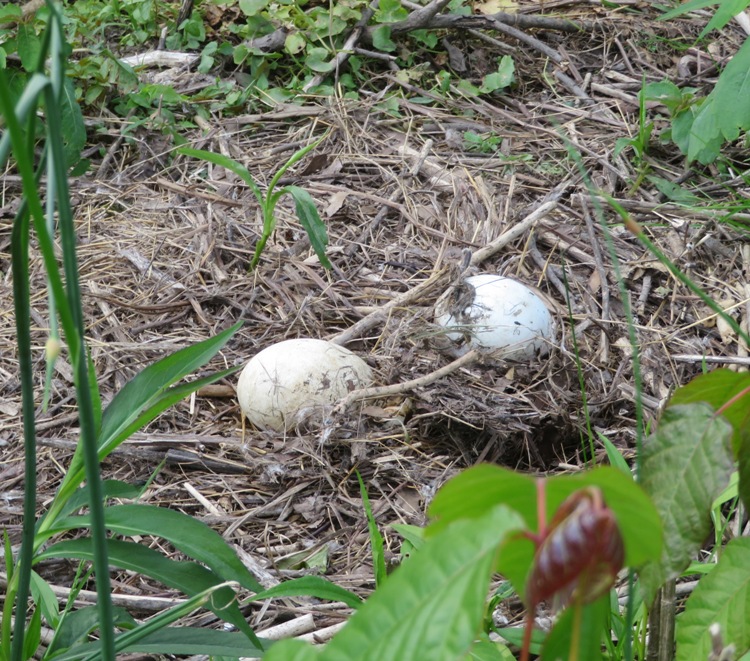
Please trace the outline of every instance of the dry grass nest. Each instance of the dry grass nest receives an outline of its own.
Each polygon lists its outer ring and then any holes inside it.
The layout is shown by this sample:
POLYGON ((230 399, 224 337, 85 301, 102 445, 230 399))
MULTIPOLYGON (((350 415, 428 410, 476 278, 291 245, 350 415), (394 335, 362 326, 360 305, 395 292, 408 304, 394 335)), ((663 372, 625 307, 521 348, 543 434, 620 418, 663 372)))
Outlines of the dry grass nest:
MULTIPOLYGON (((727 215, 711 206, 733 196, 747 196, 746 183, 710 168, 686 170, 682 156, 653 142, 646 162, 650 173, 704 196, 705 205, 689 208, 668 202, 648 178, 641 180, 627 152, 614 156, 615 139, 638 133, 638 92, 643 81, 692 75, 691 85, 710 87, 717 69, 685 70, 685 54, 670 49, 668 38, 696 34, 702 26, 687 19, 668 23, 647 22, 624 12, 609 15, 584 35, 536 31, 535 36, 567 56, 573 92, 545 74, 545 57, 513 42, 462 42, 473 63, 513 50, 518 86, 505 94, 469 99, 449 92, 446 101, 430 105, 409 101, 420 88, 385 72, 372 79, 384 91, 399 91, 397 115, 384 108, 381 94, 363 93, 358 101, 311 98, 303 105, 218 121, 184 136, 195 146, 228 155, 245 164, 263 187, 294 151, 329 129, 331 135, 284 179, 310 191, 329 230, 331 271, 321 268, 287 198, 278 207, 278 227, 256 270, 247 269, 260 229, 259 208, 251 192, 233 173, 172 153, 172 141, 141 127, 128 141, 117 140, 122 127, 113 123, 101 139, 109 167, 72 182, 88 337, 105 403, 140 369, 167 354, 243 320, 245 324, 211 368, 243 364, 264 347, 289 337, 338 338, 373 366, 380 386, 427 377, 451 362, 432 323, 434 303, 450 284, 465 251, 478 254, 547 203, 550 209, 513 240, 474 265, 478 271, 509 275, 537 288, 555 311, 559 333, 548 356, 519 365, 483 357, 407 392, 352 404, 323 430, 319 424, 285 434, 244 429, 230 382, 206 389, 173 408, 115 452, 103 465, 105 476, 141 483, 166 459, 144 500, 189 512, 221 531, 268 584, 311 570, 309 558, 322 549, 326 575, 338 584, 366 593, 373 587, 365 520, 354 471, 362 473, 391 554, 399 550, 388 523, 424 523, 425 506, 436 489, 460 468, 485 460, 536 472, 578 469, 589 425, 631 456, 636 429, 632 356, 618 271, 633 314, 641 352, 644 405, 652 418, 673 389, 702 371, 700 355, 740 362, 748 353, 691 292, 671 276, 626 229, 604 197, 591 196, 588 185, 617 200, 681 269, 747 326, 750 264, 746 214, 727 215), (463 140, 465 130, 494 139, 487 154, 469 150, 463 140), (607 243, 600 219, 609 225, 613 242, 607 243)), ((20 530, 22 475, 20 401, 9 261, 10 223, 18 204, 18 179, 6 172, 0 209, 1 322, 0 383, 1 523, 16 541, 20 530)), ((40 509, 55 490, 77 439, 74 390, 69 366, 62 360, 55 371, 51 409, 39 415, 40 509)), ((42 263, 33 253, 33 317, 40 376, 48 324, 42 263)), ((163 596, 161 588, 123 574, 114 586, 119 595, 163 596)), ((268 624, 310 607, 281 600, 257 614, 256 625, 268 624)), ((726 28, 718 60, 737 51, 743 35, 726 28)), ((668 126, 664 108, 650 108, 657 130, 668 126)), ((597 20, 597 10, 588 5, 570 17, 597 20)), ((699 45, 687 53, 703 62, 699 45)), ((324 624, 335 620, 335 611, 325 611, 324 624)))

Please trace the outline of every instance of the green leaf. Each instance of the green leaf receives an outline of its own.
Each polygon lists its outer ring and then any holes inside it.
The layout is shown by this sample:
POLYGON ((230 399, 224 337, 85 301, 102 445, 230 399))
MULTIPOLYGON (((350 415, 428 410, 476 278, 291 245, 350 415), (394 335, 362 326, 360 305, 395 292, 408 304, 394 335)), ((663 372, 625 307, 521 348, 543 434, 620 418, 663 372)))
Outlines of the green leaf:
POLYGON ((688 1, 662 14, 659 20, 668 20, 684 14, 717 4, 722 0, 688 0, 688 1))
POLYGON ((397 45, 391 40, 391 30, 390 26, 382 24, 375 28, 372 33, 372 38, 373 46, 378 50, 386 52, 391 52, 397 49, 397 45))
POLYGON ((367 520, 373 560, 373 566, 376 588, 382 586, 387 578, 387 573, 384 552, 384 540, 378 528, 374 517, 365 485, 359 472, 355 471, 359 482, 361 496, 367 520))
POLYGON ((273 644, 270 649, 263 658, 263 661, 314 661, 320 659, 321 647, 316 647, 298 640, 292 640, 286 639, 273 644))
POLYGON ((307 44, 307 41, 302 33, 298 32, 292 32, 285 37, 285 49, 288 53, 293 55, 301 52, 307 44))
POLYGON ((321 47, 311 47, 308 48, 305 60, 305 65, 313 71, 320 73, 327 73, 333 70, 335 64, 329 60, 330 56, 330 53, 328 49, 321 47))
POLYGON ((23 68, 30 73, 36 70, 38 65, 42 46, 41 41, 37 35, 34 28, 33 22, 22 22, 18 28, 17 43, 17 52, 20 57, 23 68))
POLYGON ((737 453, 739 478, 738 493, 742 502, 747 510, 750 510, 750 425, 746 424, 741 431, 739 448, 737 453))
MULTIPOLYGON (((148 576, 191 597, 222 584, 223 580, 213 572, 194 562, 171 560, 155 550, 141 544, 111 539, 108 542, 108 556, 110 564, 119 568, 148 576)), ((227 587, 221 587, 205 605, 220 618, 240 628, 244 633, 245 637, 254 636, 239 608, 234 591, 227 587)), ((39 559, 52 558, 75 558, 89 561, 93 560, 91 541, 89 537, 55 543, 39 555, 39 559)))
POLYGON ((176 382, 203 366, 220 351, 231 338, 242 326, 242 321, 213 337, 178 351, 160 360, 141 371, 118 392, 104 411, 99 445, 100 453, 110 451, 135 430, 132 425, 137 421, 140 427, 153 419, 166 408, 199 387, 201 382, 187 383, 187 390, 179 391, 180 397, 176 400, 169 396, 176 394, 169 388, 176 382))
POLYGON ((747 617, 750 600, 750 538, 745 537, 731 540, 724 549, 719 562, 711 573, 702 577, 686 604, 684 612, 678 616, 676 634, 677 649, 676 661, 692 661, 696 659, 707 659, 711 650, 710 625, 718 622, 724 643, 736 645, 735 659, 750 650, 750 632, 747 617))
POLYGON ((263 649, 251 643, 245 635, 241 633, 214 630, 203 627, 168 627, 148 635, 124 649, 123 652, 160 655, 208 655, 212 657, 223 656, 232 658, 243 657, 260 657, 263 653, 263 649))
MULTIPOLYGON (((61 625, 56 631, 55 637, 47 652, 47 657, 52 657, 73 647, 84 640, 99 627, 100 616, 96 606, 90 606, 66 613, 61 625)), ((137 626, 137 622, 123 607, 113 607, 113 624, 118 627, 132 628, 137 626)))
POLYGON ((344 661, 423 658, 433 661, 454 660, 469 650, 483 619, 488 586, 500 544, 509 533, 523 527, 522 518, 502 505, 475 520, 457 521, 426 542, 418 554, 400 566, 354 615, 323 651, 321 658, 326 661, 344 661))
POLYGON ((313 199, 306 190, 296 186, 288 186, 279 192, 288 192, 294 200, 298 218, 310 239, 311 244, 322 265, 326 268, 331 268, 331 264, 326 255, 326 248, 328 244, 328 239, 326 227, 319 215, 313 199))
MULTIPOLYGON (((225 581, 235 581, 253 592, 258 592, 263 589, 220 535, 200 521, 178 511, 150 505, 132 504, 105 507, 105 518, 107 528, 119 534, 128 536, 149 535, 166 539, 187 556, 204 564, 225 581)), ((59 521, 55 527, 55 532, 78 528, 90 527, 89 516, 76 516, 59 521)))
POLYGON ((185 147, 181 147, 176 152, 206 161, 224 168, 232 172, 241 178, 252 190, 262 208, 264 205, 265 198, 249 172, 246 168, 236 161, 223 155, 208 151, 185 147))
POLYGON ((263 11, 269 4, 270 0, 239 0, 239 5, 240 9, 246 16, 251 17, 263 11))
POLYGON ((279 597, 308 596, 333 601, 342 601, 348 606, 355 609, 360 607, 362 603, 361 597, 319 576, 306 576, 288 580, 272 588, 259 592, 247 600, 256 601, 279 597))
POLYGON ((86 143, 87 135, 83 115, 75 96, 75 92, 72 80, 66 77, 60 93, 59 106, 53 110, 60 113, 63 133, 64 150, 67 168, 72 168, 80 161, 81 153, 86 143))
POLYGON ((482 93, 490 93, 500 89, 503 89, 511 85, 514 81, 514 59, 507 55, 502 57, 497 71, 488 75, 484 76, 481 88, 482 93))
POLYGON ((388 23, 397 22, 403 20, 408 16, 408 12, 401 4, 400 0, 380 0, 377 6, 375 17, 376 22, 381 23, 388 23))
POLYGON ((41 641, 41 613, 40 609, 34 609, 31 617, 26 627, 26 634, 24 639, 23 654, 24 660, 31 659, 36 652, 41 641))
POLYGON ((660 586, 667 580, 678 576, 700 548, 711 529, 710 514, 713 501, 727 485, 733 469, 732 455, 730 449, 731 427, 726 421, 715 415, 710 406, 700 403, 669 407, 664 413, 656 432, 644 443, 641 468, 641 484, 653 500, 661 516, 664 527, 664 549, 660 560, 649 563, 640 572, 640 582, 646 604, 650 604, 660 586))
POLYGON ((497 642, 493 642, 487 639, 482 639, 474 644, 468 654, 464 657, 464 661, 515 661, 515 658, 510 650, 504 644, 497 642))
POLYGON ((721 409, 731 401, 735 400, 722 411, 722 416, 732 425, 733 431, 732 444, 736 451, 740 440, 739 433, 748 416, 750 407, 750 374, 734 372, 728 369, 721 368, 694 378, 688 384, 677 389, 669 402, 669 407, 701 402, 707 403, 715 410, 721 409), (744 396, 738 398, 743 392, 744 396))
MULTIPOLYGON (((142 488, 117 480, 104 480, 102 483, 103 494, 105 499, 125 499, 129 500, 138 498, 142 493, 142 488)), ((88 505, 90 496, 88 485, 84 485, 76 491, 66 503, 60 514, 62 516, 67 516, 88 505)))
POLYGON ((690 129, 690 140, 687 155, 689 161, 697 160, 703 164, 709 164, 708 158, 715 152, 716 141, 735 141, 741 132, 750 129, 750 40, 745 40, 738 52, 734 55, 720 75, 715 87, 700 107, 690 129))
POLYGON ((632 478, 631 470, 627 462, 617 447, 605 436, 597 431, 597 436, 604 447, 610 464, 611 465, 632 478))
POLYGON ((696 205, 701 202, 701 198, 685 189, 681 186, 667 179, 649 174, 646 179, 654 185, 656 189, 670 201, 686 205, 696 205))
POLYGON ((34 602, 37 606, 44 618, 50 628, 57 629, 60 619, 58 599, 48 582, 41 578, 36 572, 32 570, 31 575, 31 591, 34 602))
POLYGON ((568 607, 559 618, 546 639, 541 656, 541 661, 556 661, 560 659, 579 659, 589 661, 598 661, 602 659, 602 637, 609 611, 609 594, 606 594, 593 603, 581 607, 580 620, 576 617, 575 606, 568 607), (573 635, 577 626, 579 626, 577 655, 570 654, 573 635))
POLYGON ((417 526, 406 524, 391 524, 390 527, 400 535, 416 549, 421 548, 425 541, 425 533, 424 528, 417 526))

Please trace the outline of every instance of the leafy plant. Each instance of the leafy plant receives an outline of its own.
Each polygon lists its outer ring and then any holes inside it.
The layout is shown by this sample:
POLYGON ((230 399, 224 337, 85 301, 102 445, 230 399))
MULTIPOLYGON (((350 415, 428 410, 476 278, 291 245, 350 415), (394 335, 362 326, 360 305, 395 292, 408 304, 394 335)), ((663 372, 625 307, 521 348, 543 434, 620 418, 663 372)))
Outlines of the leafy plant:
MULTIPOLYGON (((750 91, 746 84, 746 74, 750 64, 750 40, 746 40, 738 52, 734 55, 721 73, 715 87, 705 98, 695 99, 691 88, 681 90, 671 82, 665 81, 647 86, 644 91, 648 98, 660 101, 666 105, 671 114, 671 130, 665 137, 669 138, 678 146, 689 162, 696 161, 705 165, 713 162, 717 159, 724 144, 738 139, 740 133, 750 129, 750 91)), ((714 29, 721 29, 736 15, 750 5, 749 0, 731 0, 720 2, 716 0, 690 0, 661 16, 664 21, 695 10, 717 5, 714 15, 701 33, 701 38, 714 29)))
POLYGON ((256 246, 250 268, 254 269, 257 265, 264 248, 276 225, 275 209, 281 195, 288 194, 294 199, 298 219, 307 233, 313 248, 321 263, 327 268, 332 267, 325 252, 328 241, 326 228, 309 193, 298 186, 287 186, 277 191, 276 188, 281 178, 288 169, 321 143, 329 134, 324 134, 319 139, 295 152, 289 160, 278 170, 269 183, 265 195, 260 189, 247 169, 238 162, 223 155, 207 151, 184 147, 179 149, 179 153, 201 159, 229 170, 241 178, 252 190, 260 206, 263 224, 261 236, 256 246))
MULTIPOLYGON (((201 523, 181 513, 146 505, 109 505, 111 498, 133 498, 133 488, 116 481, 102 482, 98 463, 132 434, 173 404, 197 389, 232 373, 231 369, 175 386, 182 378, 206 364, 239 329, 239 323, 212 338, 160 360, 137 375, 102 410, 93 364, 86 346, 67 175, 71 159, 65 156, 63 107, 70 102, 64 71, 67 52, 63 36, 63 21, 59 5, 50 0, 48 26, 40 42, 36 68, 16 102, 0 68, 0 113, 6 129, 0 140, 0 162, 5 162, 11 150, 22 184, 23 200, 14 222, 12 236, 12 263, 15 313, 23 406, 25 477, 24 514, 20 552, 15 553, 6 535, 5 558, 8 581, 0 631, 0 658, 22 660, 36 654, 43 620, 56 631, 54 642, 43 655, 66 659, 97 658, 114 659, 115 654, 147 641, 167 652, 176 639, 165 626, 203 604, 241 631, 243 654, 261 653, 262 646, 238 609, 234 588, 238 586, 257 592, 261 587, 219 535, 201 523), (37 520, 35 400, 30 320, 30 277, 29 248, 33 227, 48 279, 52 332, 47 347, 47 361, 57 360, 62 345, 56 331, 58 316, 72 369, 79 412, 80 440, 62 483, 46 512, 37 520), (189 598, 184 604, 164 612, 146 624, 138 624, 121 611, 112 608, 109 579, 109 565, 133 570, 182 590, 189 598), (93 563, 99 603, 93 610, 57 611, 50 598, 51 590, 33 568, 47 557, 77 558, 93 563), (152 535, 168 540, 193 561, 173 561, 140 544, 108 536, 107 530, 123 536, 152 535), (50 544, 60 533, 89 529, 91 535, 50 544), (37 152, 37 106, 43 119, 42 152, 37 152), (47 212, 42 208, 39 180, 46 176, 47 212), (97 630, 99 642, 85 642, 90 631, 97 630), (54 240, 60 243, 62 265, 58 265, 54 240), (29 595, 36 602, 27 619, 29 595), (116 636, 115 625, 128 629, 116 636), (56 220, 60 236, 55 237, 56 220), (87 514, 75 513, 85 507, 87 514)), ((221 632, 209 639, 216 643, 221 632)))

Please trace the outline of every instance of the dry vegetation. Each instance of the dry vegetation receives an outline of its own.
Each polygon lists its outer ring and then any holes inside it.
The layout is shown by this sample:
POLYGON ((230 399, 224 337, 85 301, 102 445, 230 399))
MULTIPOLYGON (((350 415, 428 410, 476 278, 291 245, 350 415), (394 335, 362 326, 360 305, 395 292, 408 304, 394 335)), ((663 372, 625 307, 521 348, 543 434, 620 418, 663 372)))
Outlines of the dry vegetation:
MULTIPOLYGON (((245 164, 265 184, 295 149, 331 128, 330 137, 287 178, 311 192, 329 229, 331 272, 320 268, 288 202, 280 204, 278 228, 255 273, 247 268, 260 229, 256 201, 233 174, 171 153, 173 145, 160 134, 138 129, 133 140, 118 140, 122 120, 95 119, 107 130, 91 138, 108 153, 105 166, 72 183, 80 240, 79 256, 91 347, 105 402, 142 366, 236 322, 246 322, 214 367, 240 365, 269 344, 291 337, 340 338, 374 368, 381 386, 428 376, 451 362, 431 321, 433 303, 450 283, 466 248, 475 255, 550 200, 552 208, 515 239, 471 268, 514 276, 538 288, 556 312, 559 337, 548 358, 521 365, 481 359, 403 393, 353 404, 327 422, 283 436, 244 428, 229 382, 174 407, 106 460, 104 475, 142 484, 159 468, 144 500, 187 511, 224 534, 269 585, 322 564, 331 580, 366 595, 373 586, 365 520, 354 471, 362 472, 390 551, 397 554, 399 541, 387 524, 424 522, 425 505, 438 486, 460 468, 483 460, 531 471, 577 470, 588 431, 574 345, 576 339, 591 424, 630 456, 635 434, 633 368, 616 268, 599 223, 599 212, 564 141, 578 151, 594 186, 617 199, 674 261, 719 302, 734 307, 747 324, 750 254, 742 242, 750 215, 738 213, 728 225, 722 213, 668 204, 648 180, 633 190, 638 175, 629 152, 613 157, 615 139, 638 134, 638 93, 642 82, 665 78, 710 90, 719 63, 735 52, 745 35, 732 25, 717 42, 690 47, 706 20, 655 21, 656 12, 624 3, 617 11, 583 3, 550 3, 557 15, 586 24, 583 33, 530 29, 526 31, 561 56, 561 67, 533 47, 500 34, 452 31, 446 37, 465 56, 466 76, 477 80, 502 53, 514 56, 517 84, 510 92, 471 100, 452 93, 435 105, 413 102, 431 94, 387 71, 373 71, 372 88, 355 101, 308 98, 303 105, 215 122, 186 136, 194 146, 224 153, 245 164), (483 155, 465 148, 463 132, 499 136, 497 150, 483 155), (381 109, 376 90, 402 90, 396 118, 381 109)), ((619 218, 603 204, 642 347, 644 402, 651 418, 672 389, 700 372, 702 355, 741 360, 747 354, 688 290, 674 280, 621 225, 619 218)), ((5 175, 0 203, 0 471, 0 523, 15 541, 20 525, 22 484, 21 425, 9 268, 10 223, 18 204, 17 178, 5 175)), ((64 362, 57 364, 50 411, 39 413, 41 507, 54 492, 77 438, 71 372, 64 362)), ((717 186, 712 169, 690 171, 675 148, 653 142, 647 160, 652 173, 719 200, 745 195, 743 179, 717 186)), ((344 610, 280 601, 254 613, 252 624, 262 628, 313 609, 316 629, 338 622, 344 610)), ((33 303, 40 373, 47 325, 45 283, 41 262, 35 258, 36 296, 33 303)), ((124 573, 113 584, 121 600, 171 595, 124 573)), ((64 587, 71 574, 58 565, 46 569, 64 587)), ((659 130, 667 127, 664 108, 648 109, 659 130)), ((163 605, 146 599, 142 612, 163 605)), ((447 60, 430 62, 431 68, 449 67, 447 60)))

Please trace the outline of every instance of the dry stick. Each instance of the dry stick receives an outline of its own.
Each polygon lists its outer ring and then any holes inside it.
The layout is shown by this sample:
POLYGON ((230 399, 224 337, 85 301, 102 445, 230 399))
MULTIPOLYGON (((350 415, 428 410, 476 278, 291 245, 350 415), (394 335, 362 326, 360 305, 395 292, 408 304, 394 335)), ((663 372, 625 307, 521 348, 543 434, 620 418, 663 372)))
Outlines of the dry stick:
POLYGON ((337 406, 338 410, 343 410, 352 403, 366 399, 371 399, 404 393, 419 387, 427 386, 459 369, 476 361, 480 356, 480 351, 472 350, 464 355, 439 369, 421 377, 393 385, 372 387, 354 390, 341 400, 337 406))
MULTIPOLYGON (((332 337, 330 341, 337 344, 344 345, 368 331, 382 321, 389 312, 397 308, 405 306, 417 300, 439 284, 446 285, 445 281, 450 270, 446 268, 439 271, 426 280, 393 299, 361 319, 349 328, 332 337)), ((501 250, 507 245, 521 236, 543 217, 552 211, 557 205, 557 201, 547 201, 513 227, 489 244, 473 253, 470 264, 475 267, 501 250)))

